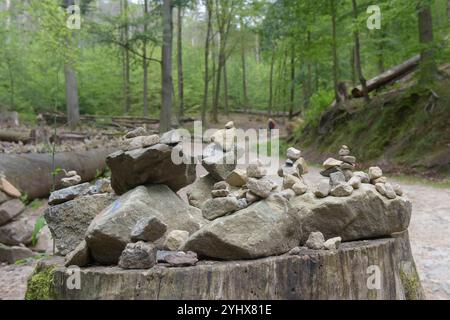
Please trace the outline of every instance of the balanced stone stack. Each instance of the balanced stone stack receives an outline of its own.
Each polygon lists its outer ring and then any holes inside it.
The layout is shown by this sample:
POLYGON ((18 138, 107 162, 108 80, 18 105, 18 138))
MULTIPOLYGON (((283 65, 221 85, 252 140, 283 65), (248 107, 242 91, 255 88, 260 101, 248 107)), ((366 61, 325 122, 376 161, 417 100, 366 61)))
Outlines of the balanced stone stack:
POLYGON ((399 185, 389 183, 387 178, 383 174, 382 169, 378 167, 370 167, 369 170, 368 178, 371 184, 375 185, 376 190, 385 197, 389 199, 394 199, 398 196, 403 196, 403 192, 399 185))
MULTIPOLYGON (((304 181, 302 176, 308 172, 307 162, 301 156, 301 151, 292 147, 287 150, 287 159, 285 165, 279 169, 278 173, 280 177, 283 177, 283 190, 292 190, 296 196, 302 195, 308 191, 308 187, 304 181)), ((289 193, 285 193, 288 197, 289 197, 289 193)))
POLYGON ((183 138, 180 132, 176 130, 161 135, 147 135, 145 128, 138 128, 126 134, 121 150, 107 156, 107 163, 111 170, 111 183, 106 179, 99 180, 93 187, 88 183, 75 185, 51 194, 50 201, 52 207, 47 210, 45 217, 54 237, 56 246, 60 255, 66 256, 66 265, 85 266, 94 263, 105 265, 118 265, 125 269, 148 269, 159 263, 171 266, 183 266, 195 264, 197 260, 195 252, 180 252, 189 236, 206 223, 200 210, 186 204, 175 192, 193 182, 196 177, 194 161, 183 154, 181 143, 183 138), (181 158, 181 162, 173 161, 173 155, 181 158))
MULTIPOLYGON (((324 198, 330 195, 336 197, 347 197, 353 194, 353 190, 360 189, 364 173, 354 173, 356 165, 356 158, 350 154, 349 146, 343 145, 339 151, 339 160, 332 158, 328 158, 323 164, 324 170, 320 172, 321 175, 330 179, 322 179, 316 187, 314 194, 319 198, 324 198)), ((364 182, 368 182, 365 178, 364 182)))
MULTIPOLYGON (((114 201, 115 196, 111 187, 110 180, 106 178, 98 179, 93 185, 87 183, 77 184, 52 192, 49 198, 49 208, 45 210, 45 219, 53 237, 58 254, 65 256, 76 249, 79 244, 83 241, 85 232, 96 215, 98 213, 114 201)), ((73 176, 78 176, 75 171, 73 176)))
POLYGON ((46 252, 49 248, 45 244, 48 234, 44 234, 44 229, 35 237, 35 241, 33 243, 33 233, 36 222, 42 214, 42 210, 39 208, 35 210, 31 205, 28 209, 19 198, 21 197, 21 192, 8 181, 5 176, 0 176, 0 263, 7 263, 12 264, 19 260, 29 258, 40 253, 46 252))

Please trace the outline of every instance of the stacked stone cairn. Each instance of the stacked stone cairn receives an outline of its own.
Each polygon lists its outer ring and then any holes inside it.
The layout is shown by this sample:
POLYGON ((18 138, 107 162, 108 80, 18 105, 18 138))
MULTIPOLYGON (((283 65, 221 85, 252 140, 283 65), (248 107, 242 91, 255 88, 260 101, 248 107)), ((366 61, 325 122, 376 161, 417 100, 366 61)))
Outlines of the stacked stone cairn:
POLYGON ((356 166, 356 158, 350 154, 349 146, 343 145, 339 151, 339 156, 340 160, 329 158, 323 163, 324 169, 321 173, 322 176, 330 178, 328 179, 330 180, 324 179, 317 185, 315 192, 316 197, 320 198, 324 198, 330 195, 336 197, 345 197, 350 196, 353 192, 353 190, 360 189, 362 183, 375 185, 377 191, 388 199, 395 199, 397 195, 402 197, 403 193, 401 189, 398 185, 393 185, 387 182, 387 178, 383 176, 382 170, 378 167, 371 167, 368 174, 362 171, 354 171, 356 166))
POLYGON ((81 177, 74 171, 67 172, 61 183, 65 188, 52 193, 49 200, 50 207, 45 211, 45 218, 53 236, 58 254, 66 257, 66 266, 76 265, 81 267, 93 264, 116 265, 125 269, 149 269, 157 264, 168 266, 184 266, 195 265, 198 260, 194 252, 183 252, 179 250, 191 234, 200 228, 204 221, 199 210, 184 203, 175 192, 195 181, 195 164, 188 161, 176 165, 171 158, 172 154, 176 154, 186 159, 181 147, 182 138, 178 131, 174 130, 162 135, 148 134, 145 128, 138 128, 124 135, 121 149, 108 156, 106 161, 111 171, 111 179, 99 179, 93 186, 89 183, 81 183, 81 177))
POLYGON ((41 229, 39 233, 33 236, 36 222, 42 215, 41 207, 35 210, 32 205, 26 207, 22 200, 22 193, 2 174, 0 174, 0 263, 5 263, 12 264, 18 261, 30 258, 41 253, 48 252, 50 239, 48 229, 41 229))
POLYGON ((296 195, 298 196, 307 193, 308 187, 304 181, 302 176, 308 173, 308 167, 306 162, 302 156, 301 158, 301 151, 292 147, 287 150, 287 159, 285 165, 280 168, 278 172, 278 175, 283 178, 283 194, 290 198, 296 195))
POLYGON ((370 168, 369 174, 354 171, 356 160, 345 145, 340 150, 340 160, 329 159, 324 163, 325 171, 321 174, 329 179, 316 190, 310 190, 302 178, 309 170, 300 150, 288 148, 286 162, 279 170, 278 175, 283 178, 281 187, 268 174, 263 158, 255 160, 243 169, 236 166, 241 152, 234 142, 236 131, 234 123, 230 122, 212 136, 200 159, 208 174, 196 180, 196 161, 174 164, 171 157, 174 153, 186 157, 180 144, 182 140, 176 130, 160 136, 146 134, 145 130, 135 130, 127 135, 122 149, 108 156, 106 161, 111 171, 111 188, 98 188, 108 193, 94 193, 91 186, 80 184, 61 190, 51 196, 51 207, 45 215, 60 255, 66 255, 66 265, 88 266, 94 264, 118 266, 125 269, 149 269, 155 266, 166 267, 195 266, 199 258, 225 260, 253 259, 297 252, 304 250, 338 250, 341 242, 378 238, 406 230, 411 216, 411 204, 406 198, 386 199, 389 188, 380 171, 370 168), (189 185, 186 204, 176 192, 189 185), (352 225, 341 223, 352 220, 352 225))

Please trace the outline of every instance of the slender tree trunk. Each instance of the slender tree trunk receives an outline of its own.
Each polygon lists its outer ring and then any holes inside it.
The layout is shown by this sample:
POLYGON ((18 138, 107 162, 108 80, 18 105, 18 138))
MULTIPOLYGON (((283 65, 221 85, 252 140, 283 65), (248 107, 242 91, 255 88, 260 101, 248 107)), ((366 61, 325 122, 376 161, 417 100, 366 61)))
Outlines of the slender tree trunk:
POLYGON ((338 87, 339 72, 339 68, 337 48, 337 28, 336 19, 337 13, 336 4, 336 0, 330 0, 331 7, 332 27, 332 44, 333 66, 333 79, 335 94, 336 101, 339 103, 340 101, 340 97, 338 87))
POLYGON ((275 51, 273 48, 272 53, 270 68, 269 85, 269 102, 268 111, 269 115, 272 115, 273 105, 273 75, 274 71, 275 55, 275 51))
MULTIPOLYGON (((245 45, 244 41, 244 37, 242 37, 241 40, 241 52, 242 72, 242 79, 243 99, 244 109, 249 111, 248 98, 247 87, 247 83, 246 58, 245 45)), ((242 17, 241 19, 241 30, 243 31, 244 26, 242 17)))
POLYGON ((173 36, 172 13, 172 0, 163 0, 163 34, 162 57, 162 99, 160 117, 160 133, 168 132, 171 129, 173 94, 172 67, 172 44, 173 36))
POLYGON ((229 103, 228 86, 227 67, 227 63, 226 59, 225 59, 223 67, 223 72, 224 90, 224 101, 225 113, 228 117, 229 113, 229 103))
MULTIPOLYGON (((65 83, 66 103, 67 111, 67 115, 68 125, 71 127, 75 127, 78 123, 80 119, 79 102, 78 91, 78 87, 76 75, 72 61, 65 61, 64 67, 65 83)), ((75 0, 65 0, 66 8, 75 4, 75 0)), ((70 46, 75 34, 71 34, 67 40, 70 46)))
POLYGON ((9 106, 11 110, 15 110, 15 81, 12 63, 9 57, 6 60, 6 64, 8 69, 8 73, 10 82, 10 106, 9 106))
POLYGON ((123 83, 124 97, 124 112, 129 114, 131 104, 130 97, 130 53, 128 49, 129 41, 129 35, 128 12, 128 0, 122 0, 122 11, 125 23, 122 32, 122 43, 124 44, 123 53, 123 79, 124 85, 123 83))
MULTIPOLYGON (((365 101, 368 102, 370 101, 369 95, 367 87, 367 82, 363 74, 361 62, 360 47, 360 41, 358 28, 356 27, 354 32, 355 50, 355 65, 362 88, 365 101)), ((352 0, 353 8, 353 12, 354 18, 356 23, 358 17, 357 6, 356 0, 352 0)))
MULTIPOLYGON (((143 47, 143 102, 143 113, 144 117, 148 117, 149 115, 148 89, 148 69, 149 63, 147 60, 147 40, 144 40, 143 47)), ((144 0, 144 17, 148 20, 148 0, 144 0)), ((144 33, 146 36, 148 29, 148 25, 146 20, 144 24, 144 33)))
POLYGON ((184 80, 183 67, 182 38, 183 26, 182 28, 183 20, 183 13, 181 7, 182 6, 178 6, 177 13, 177 59, 178 81, 178 91, 179 105, 178 118, 180 122, 184 115, 184 80))
POLYGON ((304 86, 304 90, 306 90, 306 95, 304 103, 305 108, 309 107, 310 101, 310 100, 313 90, 312 68, 310 53, 311 43, 311 33, 312 32, 308 31, 307 36, 308 60, 307 63, 307 84, 308 85, 304 86))
POLYGON ((78 91, 78 87, 77 83, 76 74, 73 68, 70 64, 66 63, 64 67, 65 83, 66 100, 67 108, 67 112, 68 126, 72 127, 76 126, 80 119, 79 108, 78 91))
POLYGON ((353 87, 357 86, 357 79, 355 63, 355 48, 354 44, 351 48, 350 58, 351 72, 352 83, 353 87))
POLYGON ((219 102, 220 96, 221 82, 223 67, 225 63, 225 55, 223 45, 223 41, 221 38, 219 46, 219 53, 218 64, 216 74, 216 82, 215 87, 216 85, 213 107, 213 117, 212 119, 214 123, 218 123, 218 114, 219 102))
POLYGON ((202 121, 205 126, 206 122, 206 111, 208 103, 209 78, 209 57, 210 53, 209 51, 211 38, 212 20, 212 1, 210 0, 206 2, 207 12, 207 33, 205 43, 205 48, 204 65, 205 69, 204 74, 204 93, 201 114, 202 121))
POLYGON ((437 68, 435 60, 435 54, 434 50, 431 46, 434 40, 433 31, 433 22, 432 18, 431 5, 428 3, 424 2, 419 5, 419 38, 420 42, 423 47, 421 54, 420 84, 425 85, 431 84, 434 80, 437 72, 437 68))
POLYGON ((381 31, 381 38, 378 47, 378 56, 377 54, 378 62, 378 68, 379 74, 383 73, 385 71, 384 54, 384 46, 385 36, 386 36, 385 32, 381 31))
POLYGON ((292 46, 290 66, 291 68, 291 79, 290 98, 289 120, 291 120, 293 117, 294 108, 295 102, 295 45, 292 46))
MULTIPOLYGON (((212 76, 211 74, 212 81, 212 86, 211 103, 214 109, 215 98, 216 88, 216 78, 218 61, 217 56, 217 48, 216 50, 217 45, 215 41, 215 38, 213 37, 211 42, 212 56, 212 76)), ((212 113, 214 112, 212 109, 212 113)))

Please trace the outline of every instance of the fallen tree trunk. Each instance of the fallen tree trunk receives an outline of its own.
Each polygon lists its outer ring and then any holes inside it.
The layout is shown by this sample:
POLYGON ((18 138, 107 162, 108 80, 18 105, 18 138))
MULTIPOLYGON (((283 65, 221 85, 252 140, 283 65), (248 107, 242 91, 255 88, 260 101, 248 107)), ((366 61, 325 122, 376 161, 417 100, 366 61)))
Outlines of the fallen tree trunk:
POLYGON ((20 142, 27 143, 30 139, 30 133, 14 131, 10 130, 0 130, 0 141, 10 142, 14 142, 16 143, 20 142))
MULTIPOLYGON (((420 60, 420 55, 417 55, 403 63, 392 68, 388 70, 374 78, 369 80, 367 83, 368 93, 373 91, 405 76, 412 72, 419 66, 420 60)), ((359 98, 363 97, 363 91, 361 85, 352 90, 351 95, 355 98, 359 98)))
MULTIPOLYGON (((48 196, 52 188, 53 181, 52 176, 52 155, 48 154, 23 154, 19 155, 9 154, 0 154, 0 170, 10 182, 31 200, 37 198, 42 198, 48 196)), ((69 152, 59 153, 55 155, 55 168, 64 169, 68 171, 72 170, 76 170, 81 177, 83 182, 92 181, 98 173, 103 171, 106 167, 105 159, 107 155, 116 150, 109 148, 99 148, 81 152, 69 152)), ((55 179, 59 182, 64 173, 60 173, 55 179)))

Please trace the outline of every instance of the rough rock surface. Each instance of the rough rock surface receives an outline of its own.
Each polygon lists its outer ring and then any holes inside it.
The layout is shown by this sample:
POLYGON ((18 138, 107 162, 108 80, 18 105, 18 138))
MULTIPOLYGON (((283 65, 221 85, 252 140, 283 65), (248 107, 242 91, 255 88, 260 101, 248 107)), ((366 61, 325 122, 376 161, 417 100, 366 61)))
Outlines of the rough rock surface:
POLYGON ((127 244, 120 257, 118 266, 124 269, 149 269, 153 267, 156 263, 156 257, 157 249, 153 244, 147 243, 141 241, 141 242, 127 244))
MULTIPOLYGON (((167 225, 168 232, 175 230, 185 230, 192 233, 198 230, 202 224, 206 222, 202 217, 200 209, 188 206, 181 198, 166 186, 162 185, 151 185, 149 186, 140 186, 123 195, 104 210, 93 220, 86 233, 86 240, 94 260, 103 264, 116 264, 119 258, 126 245, 131 242, 130 234, 137 222, 141 219, 148 216, 155 216, 162 222, 167 225)), ((166 239, 162 238, 158 241, 163 241, 166 239)))
POLYGON ((0 205, 0 226, 1 226, 7 223, 17 216, 23 211, 25 207, 22 202, 18 199, 14 199, 6 202, 0 205))
POLYGON ((237 199, 233 197, 225 197, 223 198, 217 198, 211 199, 205 202, 202 208, 203 217, 209 220, 213 220, 235 211, 239 208, 239 203, 237 199))
POLYGON ((168 250, 169 251, 176 251, 180 249, 186 242, 189 237, 189 232, 182 230, 173 230, 168 234, 164 243, 164 249, 168 250))
POLYGON ((194 267, 182 268, 169 268, 156 266, 150 270, 127 271, 116 267, 91 267, 81 269, 81 290, 69 290, 65 284, 69 276, 64 267, 58 267, 53 271, 54 281, 48 285, 53 299, 75 300, 102 299, 148 299, 171 300, 210 299, 214 300, 271 299, 309 300, 334 299, 362 300, 423 299, 423 293, 410 248, 407 233, 396 237, 365 241, 343 243, 338 251, 317 251, 301 248, 296 255, 287 255, 272 257, 251 261, 242 261, 199 263, 194 267), (367 271, 370 265, 378 265, 382 275, 381 290, 369 289, 367 285, 368 276, 367 271))
POLYGON ((130 235, 131 240, 136 242, 139 241, 151 242, 155 241, 159 239, 164 235, 167 230, 167 225, 160 220, 156 217, 152 216, 148 216, 143 218, 139 220, 133 228, 130 235))
POLYGON ((262 198, 267 198, 270 194, 276 185, 270 180, 266 179, 261 179, 249 178, 247 185, 248 189, 254 194, 262 198))
POLYGON ((211 145, 206 147, 204 151, 204 156, 202 162, 203 167, 217 180, 226 180, 227 178, 232 172, 236 168, 237 160, 237 154, 235 150, 224 152, 219 146, 215 145, 211 145))
POLYGON ((230 173, 227 178, 226 181, 230 186, 237 187, 241 187, 246 184, 248 177, 247 179, 246 170, 236 169, 230 173))
POLYGON ((115 199, 108 193, 77 198, 59 205, 52 207, 46 209, 44 217, 51 232, 56 246, 60 255, 66 255, 75 249, 84 238, 85 233, 93 219, 98 214, 115 199))
POLYGON ((80 242, 80 243, 76 248, 65 257, 65 265, 66 267, 73 266, 83 267, 89 264, 90 260, 90 254, 85 240, 84 240, 80 242))
POLYGON ((35 253, 29 249, 25 247, 15 246, 11 246, 13 247, 6 246, 0 243, 0 263, 5 262, 9 264, 12 264, 19 260, 24 259, 31 257, 35 255, 35 253))
POLYGON ((168 186, 173 190, 176 191, 194 182, 196 177, 195 164, 174 164, 171 157, 173 152, 178 154, 181 158, 185 156, 178 153, 178 149, 172 148, 164 144, 158 144, 148 148, 132 150, 133 151, 119 151, 112 154, 107 157, 106 162, 111 170, 111 181, 112 187, 117 194, 121 195, 138 186, 148 184, 164 184, 168 186))
POLYGON ((55 205, 63 203, 74 199, 79 196, 81 196, 87 194, 90 188, 90 184, 88 183, 82 183, 84 184, 77 185, 52 192, 49 198, 49 205, 55 205))
POLYGON ((208 174, 200 178, 195 182, 191 186, 191 190, 186 194, 190 205, 201 209, 203 205, 207 200, 212 199, 211 190, 212 192, 214 184, 218 181, 210 174, 208 174))
POLYGON ((323 234, 320 232, 311 232, 311 233, 308 238, 308 239, 305 244, 309 249, 318 250, 324 249, 324 245, 325 241, 323 234))
POLYGON ((191 236, 182 250, 195 252, 201 256, 228 260, 239 259, 249 259, 281 254, 287 252, 298 244, 300 237, 300 229, 298 226, 299 222, 296 215, 290 213, 289 209, 289 205, 286 199, 280 195, 274 195, 264 201, 258 202, 231 215, 219 218, 207 225, 191 236))
POLYGON ((412 205, 408 199, 399 197, 394 200, 390 200, 381 195, 376 191, 374 186, 367 184, 363 184, 361 188, 353 191, 351 196, 343 198, 330 197, 319 199, 308 193, 293 199, 289 202, 299 212, 303 234, 303 241, 305 241, 311 232, 319 231, 323 233, 326 239, 339 236, 345 241, 359 240, 392 235, 390 234, 403 231, 408 228, 411 216, 412 205))

